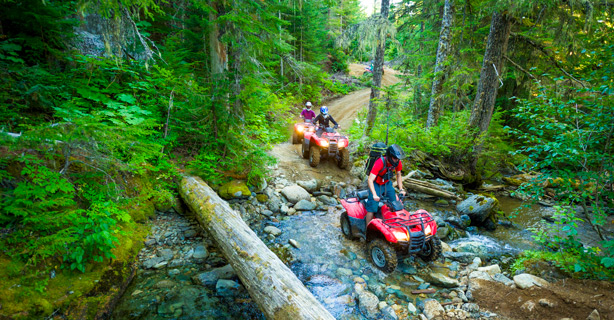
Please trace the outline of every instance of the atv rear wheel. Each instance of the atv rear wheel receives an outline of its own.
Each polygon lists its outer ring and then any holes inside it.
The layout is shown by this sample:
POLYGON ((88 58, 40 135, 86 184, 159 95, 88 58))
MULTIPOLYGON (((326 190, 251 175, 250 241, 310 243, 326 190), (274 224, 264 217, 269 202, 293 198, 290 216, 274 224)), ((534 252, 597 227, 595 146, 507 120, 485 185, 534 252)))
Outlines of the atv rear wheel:
POLYGON ((293 130, 292 139, 292 144, 298 144, 299 142, 299 138, 296 132, 294 131, 293 130))
POLYGON ((417 253, 419 257, 426 262, 434 261, 438 259, 442 251, 442 247, 440 239, 435 236, 424 244, 422 252, 417 253))
POLYGON ((305 159, 309 159, 309 142, 307 141, 303 141, 302 146, 302 151, 301 149, 302 157, 305 159))
POLYGON ((397 254, 394 248, 388 243, 384 240, 380 238, 377 238, 368 243, 368 253, 370 258, 374 265, 383 271, 387 273, 391 273, 396 269, 398 262, 397 258, 397 254))
POLYGON ((314 145, 310 147, 309 156, 309 163, 311 167, 316 167, 320 162, 320 148, 316 145, 314 145))
POLYGON ((341 169, 345 169, 348 168, 349 164, 349 150, 344 148, 339 151, 338 167, 341 169))
POLYGON ((343 212, 340 217, 340 221, 341 229, 342 232, 346 238, 352 240, 357 238, 352 234, 351 225, 347 212, 343 212))

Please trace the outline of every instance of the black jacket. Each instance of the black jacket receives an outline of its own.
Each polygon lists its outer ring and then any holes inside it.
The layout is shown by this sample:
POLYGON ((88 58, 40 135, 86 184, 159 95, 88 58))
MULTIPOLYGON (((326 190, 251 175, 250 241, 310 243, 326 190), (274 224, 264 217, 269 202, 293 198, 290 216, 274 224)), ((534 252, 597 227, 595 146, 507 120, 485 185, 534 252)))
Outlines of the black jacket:
POLYGON ((316 117, 313 121, 313 123, 320 126, 325 128, 329 127, 329 121, 332 121, 334 125, 338 125, 338 123, 334 120, 330 114, 324 115, 320 113, 316 117))

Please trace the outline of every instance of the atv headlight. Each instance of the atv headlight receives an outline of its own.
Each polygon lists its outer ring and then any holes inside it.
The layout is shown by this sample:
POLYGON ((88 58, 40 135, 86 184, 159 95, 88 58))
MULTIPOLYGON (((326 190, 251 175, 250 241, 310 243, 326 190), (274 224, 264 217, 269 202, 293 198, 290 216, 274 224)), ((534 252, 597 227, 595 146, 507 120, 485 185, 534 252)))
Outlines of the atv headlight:
POLYGON ((346 140, 340 140, 339 143, 339 148, 343 148, 348 146, 348 141, 346 140))
POLYGON ((408 241, 408 235, 406 231, 401 229, 393 229, 392 232, 398 241, 408 241))
POLYGON ((327 147, 329 146, 329 142, 326 140, 322 140, 321 142, 321 146, 323 147, 327 147))
POLYGON ((298 125, 297 127, 297 131, 300 132, 302 132, 304 130, 304 126, 302 125, 298 125))
POLYGON ((430 235, 432 232, 432 230, 430 225, 428 225, 426 226, 424 231, 425 235, 430 235))

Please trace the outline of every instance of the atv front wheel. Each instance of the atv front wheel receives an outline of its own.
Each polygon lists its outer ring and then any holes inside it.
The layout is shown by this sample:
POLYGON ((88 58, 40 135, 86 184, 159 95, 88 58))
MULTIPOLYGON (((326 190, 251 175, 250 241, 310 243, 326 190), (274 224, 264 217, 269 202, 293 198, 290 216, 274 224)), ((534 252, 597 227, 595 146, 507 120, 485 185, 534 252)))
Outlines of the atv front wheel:
POLYGON ((434 261, 438 259, 442 251, 442 247, 440 239, 435 236, 424 244, 422 252, 417 253, 419 257, 426 262, 434 261))
POLYGON ((343 212, 340 217, 340 221, 341 229, 342 232, 346 238, 352 240, 357 238, 352 234, 351 225, 347 212, 343 212))
POLYGON ((292 144, 298 144, 299 142, 299 138, 296 132, 294 131, 292 135, 292 144))
POLYGON ((302 157, 305 159, 309 159, 309 142, 307 141, 303 141, 302 146, 302 151, 301 149, 302 155, 302 157))
POLYGON ((316 145, 314 145, 310 147, 309 158, 309 163, 311 167, 316 167, 320 162, 320 148, 316 145))
POLYGON ((397 256, 395 249, 388 243, 384 240, 380 238, 377 238, 368 243, 368 251, 370 258, 374 265, 383 271, 387 273, 393 272, 396 268, 398 263, 397 256))
POLYGON ((340 169, 344 169, 348 168, 349 164, 349 150, 347 149, 341 149, 339 152, 338 166, 340 169))

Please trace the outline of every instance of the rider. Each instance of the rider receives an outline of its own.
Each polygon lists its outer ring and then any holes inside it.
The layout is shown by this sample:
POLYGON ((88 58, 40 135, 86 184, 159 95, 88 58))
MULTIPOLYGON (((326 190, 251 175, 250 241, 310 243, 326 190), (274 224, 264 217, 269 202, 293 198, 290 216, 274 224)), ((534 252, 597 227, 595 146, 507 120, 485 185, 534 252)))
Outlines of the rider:
POLYGON ((320 113, 312 122, 318 126, 316 133, 318 137, 321 136, 321 135, 324 130, 324 129, 329 127, 329 121, 332 121, 337 128, 338 124, 328 112, 328 107, 323 105, 320 109, 320 113))
POLYGON ((405 194, 402 182, 402 177, 401 173, 402 167, 401 159, 405 157, 403 150, 396 143, 387 148, 385 157, 381 157, 375 161, 367 181, 369 189, 369 193, 367 203, 367 213, 365 222, 366 227, 372 219, 379 206, 379 202, 383 196, 391 202, 396 200, 396 195, 391 180, 394 175, 393 171, 396 171, 396 176, 397 184, 401 193, 405 194))
POLYGON ((316 117, 316 116, 313 110, 311 110, 312 105, 310 101, 306 102, 305 107, 302 111, 300 116, 306 121, 309 120, 311 120, 316 117))

